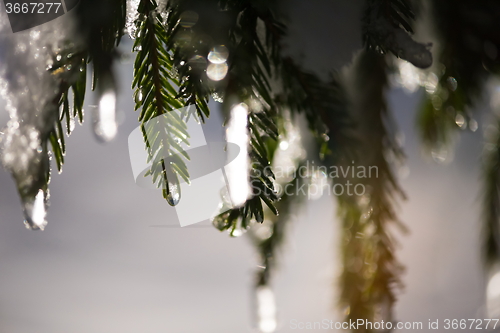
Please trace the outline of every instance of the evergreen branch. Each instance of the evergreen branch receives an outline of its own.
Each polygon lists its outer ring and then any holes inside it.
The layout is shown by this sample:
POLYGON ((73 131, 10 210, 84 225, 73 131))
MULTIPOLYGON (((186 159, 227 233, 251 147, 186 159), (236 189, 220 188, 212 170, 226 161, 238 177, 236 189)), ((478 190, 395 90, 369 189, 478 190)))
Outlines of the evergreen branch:
MULTIPOLYGON (((203 39, 207 35, 205 29, 195 29, 201 25, 195 19, 198 15, 190 5, 194 5, 197 3, 177 0, 179 1, 169 1, 163 11, 166 17, 165 24, 167 36, 173 36, 167 40, 166 49, 172 56, 172 64, 177 74, 178 85, 179 89, 176 98, 180 98, 186 101, 186 105, 194 105, 193 111, 196 110, 196 116, 203 122, 209 117, 210 113, 208 106, 208 102, 211 91, 211 85, 206 73, 206 59, 201 54, 205 55, 209 53, 210 44, 203 39)), ((216 4, 212 2, 206 2, 208 3, 216 4)))
POLYGON ((249 225, 250 219, 254 217, 257 222, 262 223, 264 219, 263 206, 267 206, 272 213, 279 214, 274 204, 278 199, 274 186, 275 177, 270 166, 270 159, 277 146, 278 133, 277 120, 280 116, 273 97, 270 92, 271 88, 270 76, 272 72, 268 44, 263 43, 257 32, 259 19, 262 14, 268 17, 268 12, 262 7, 257 7, 252 1, 245 1, 237 3, 226 1, 221 5, 233 14, 231 20, 234 24, 229 31, 230 50, 232 53, 224 106, 227 116, 235 100, 246 102, 250 109, 248 128, 250 140, 249 153, 251 164, 250 181, 252 194, 243 207, 234 209, 218 216, 214 219, 214 225, 221 230, 234 229, 239 220, 245 230, 249 225), (257 109, 251 106, 258 103, 257 109))
POLYGON ((59 82, 59 93, 55 98, 54 103, 60 110, 59 115, 56 120, 54 128, 49 132, 48 137, 51 144, 53 153, 58 171, 61 172, 66 150, 63 126, 65 122, 66 128, 66 134, 70 136, 73 125, 72 124, 78 117, 79 123, 83 123, 83 104, 85 95, 86 77, 86 56, 85 52, 75 52, 72 48, 68 48, 54 57, 54 64, 49 70, 50 74, 59 82), (69 97, 69 89, 71 88, 73 95, 73 111, 70 110, 69 97))
MULTIPOLYGON (((71 133, 74 120, 78 118, 79 123, 83 123, 83 108, 86 86, 86 77, 87 63, 92 60, 94 65, 93 82, 92 90, 99 77, 107 75, 112 76, 112 62, 114 51, 119 44, 125 23, 126 0, 115 0, 102 4, 97 1, 89 0, 77 7, 77 17, 84 42, 84 47, 76 50, 71 42, 66 43, 66 47, 60 52, 54 55, 53 64, 49 70, 54 79, 59 82, 59 91, 53 103, 60 109, 60 114, 57 118, 54 127, 47 135, 50 142, 58 171, 61 172, 66 150, 63 126, 65 122, 67 136, 71 133), (70 109, 69 93, 70 87, 73 95, 72 113, 70 109), (96 18, 95 14, 96 9, 102 9, 97 11, 103 16, 96 18)), ((47 177, 47 185, 51 177, 47 177)))
POLYGON ((403 154, 396 142, 393 131, 388 127, 390 120, 384 96, 384 90, 387 84, 385 59, 369 50, 359 55, 354 65, 354 81, 353 87, 356 98, 353 105, 359 128, 360 144, 356 162, 366 168, 372 166, 377 167, 378 175, 374 178, 347 179, 355 184, 363 184, 367 194, 358 199, 345 195, 339 197, 340 215, 343 221, 344 234, 342 248, 344 268, 341 278, 341 305, 348 308, 347 315, 348 319, 377 320, 381 315, 383 320, 392 320, 391 309, 395 301, 394 286, 400 286, 399 275, 403 269, 394 256, 394 246, 392 236, 389 232, 389 224, 394 223, 402 227, 393 209, 397 199, 405 197, 396 180, 386 156, 390 154, 397 160, 403 159, 403 154), (359 91, 366 92, 363 97, 359 98, 359 91))
MULTIPOLYGON (((50 143, 57 167, 60 173, 64 162, 64 156, 66 151, 63 124, 66 123, 66 132, 69 136, 72 127, 71 123, 76 116, 81 112, 81 106, 85 93, 85 52, 76 52, 69 42, 63 50, 58 53, 53 55, 53 63, 47 70, 58 87, 58 91, 52 100, 42 107, 50 112, 44 112, 46 118, 42 120, 48 123, 47 129, 40 133, 40 147, 37 149, 39 154, 34 160, 33 174, 28 177, 24 173, 21 177, 16 173, 12 173, 18 186, 18 190, 23 202, 32 202, 41 189, 47 198, 48 190, 51 178, 50 157, 48 150, 48 143, 50 143), (73 113, 70 112, 70 105, 68 99, 69 87, 73 88, 73 95, 76 101, 73 105, 73 113)), ((31 228, 44 229, 39 225, 33 225, 29 222, 31 228)), ((31 218, 28 213, 27 220, 30 221, 31 218)))
POLYGON ((88 0, 81 3, 77 8, 76 13, 81 33, 86 46, 89 60, 93 62, 92 83, 91 87, 94 91, 101 80, 106 84, 109 82, 114 82, 114 76, 112 70, 113 61, 116 56, 116 48, 119 44, 124 31, 126 19, 126 0, 112 0, 108 1, 92 0, 88 0))
POLYGON ((53 80, 57 89, 53 98, 45 105, 41 105, 43 119, 37 119, 43 124, 43 128, 39 128, 40 147, 36 147, 36 154, 29 162, 29 174, 24 170, 17 171, 11 170, 17 183, 19 193, 24 205, 25 221, 26 226, 31 229, 43 229, 46 223, 45 218, 45 210, 48 203, 50 176, 50 154, 48 146, 49 141, 58 170, 61 171, 66 151, 64 131, 69 135, 73 126, 74 118, 78 117, 79 121, 83 122, 83 106, 85 94, 86 78, 86 65, 89 58, 93 58, 95 66, 108 76, 112 76, 111 63, 113 51, 118 42, 123 30, 125 19, 125 0, 116 0, 101 2, 94 0, 89 0, 79 5, 76 11, 77 19, 81 29, 77 29, 79 35, 75 39, 63 41, 61 50, 53 50, 53 59, 47 71, 53 80), (38 217, 34 221, 34 203, 43 198, 43 208, 38 207, 38 217), (71 87, 73 95, 73 111, 69 101, 69 91, 71 87), (112 11, 102 11, 98 10, 106 7, 112 11), (96 20, 96 13, 103 16, 96 20), (66 123, 66 132, 62 129, 66 123), (105 54, 109 57, 99 57, 105 54), (111 29, 108 22, 112 22, 111 29), (113 20, 108 20, 111 15, 113 20))
POLYGON ((478 45, 490 45, 495 48, 500 46, 499 42, 492 32, 500 27, 495 16, 498 11, 498 6, 491 2, 482 4, 465 1, 445 1, 432 1, 432 14, 435 20, 441 23, 435 26, 442 50, 439 55, 439 65, 433 73, 438 80, 436 87, 429 89, 420 112, 418 124, 421 136, 426 148, 433 148, 450 144, 452 135, 457 128, 477 130, 477 122, 473 119, 472 108, 481 95, 485 81, 491 72, 498 72, 500 62, 498 58, 494 59, 484 51, 484 47, 476 48, 468 41, 475 40, 478 45), (472 13, 486 18, 495 25, 487 29, 481 23, 468 19, 472 13), (470 38, 463 38, 466 34, 470 38))
POLYGON ((154 183, 159 187, 163 188, 163 196, 171 205, 175 205, 180 198, 180 177, 189 183, 189 174, 184 159, 190 158, 179 144, 181 142, 188 144, 187 126, 183 114, 178 114, 175 110, 183 107, 184 103, 181 98, 176 98, 172 93, 176 91, 173 84, 179 87, 179 83, 172 74, 173 64, 170 54, 166 50, 169 40, 160 14, 156 10, 158 5, 152 0, 141 0, 137 11, 147 19, 136 21, 138 36, 134 44, 134 50, 138 50, 134 68, 134 84, 136 101, 135 110, 141 109, 139 119, 149 157, 152 162, 151 168, 144 176, 151 175, 154 183))
MULTIPOLYGON (((260 200, 267 204, 274 213, 278 212, 273 203, 277 198, 272 190, 274 178, 271 172, 262 172, 270 162, 265 155, 272 156, 276 145, 272 144, 278 134, 269 130, 276 127, 276 121, 282 117, 281 110, 289 109, 294 113, 304 113, 310 127, 321 146, 320 150, 323 157, 332 154, 336 160, 347 153, 348 144, 352 136, 348 133, 352 126, 347 110, 343 90, 334 75, 330 82, 325 83, 316 76, 306 72, 294 63, 292 59, 281 54, 280 49, 282 39, 286 32, 284 25, 276 20, 271 8, 260 3, 260 6, 244 5, 239 1, 240 7, 234 9, 240 26, 232 32, 231 39, 236 45, 229 76, 228 90, 226 96, 232 94, 243 95, 242 100, 254 98, 261 101, 263 105, 263 119, 272 119, 271 124, 262 123, 257 127, 250 125, 251 141, 252 172, 251 179, 252 187, 267 195, 251 199, 246 203, 251 207, 239 209, 240 213, 230 212, 217 217, 215 224, 222 229, 232 229, 240 218, 246 219, 253 210, 256 220, 261 221, 260 200), (265 42, 264 44, 257 33, 257 26, 259 21, 263 22, 265 42), (269 93, 272 84, 281 85, 282 93, 274 96, 269 93), (254 174, 269 176, 257 179, 254 174), (269 139, 264 140, 259 136, 260 132, 269 139), (271 76, 276 76, 277 82, 271 82, 271 76), (264 114, 270 112, 275 116, 271 118, 264 114)), ((250 123, 252 123, 252 118, 256 113, 250 115, 250 123)), ((231 6, 228 0, 224 5, 231 6)))
POLYGON ((415 66, 421 68, 426 68, 431 66, 432 62, 432 55, 429 49, 431 45, 427 45, 414 41, 410 34, 414 33, 410 23, 415 17, 409 0, 367 0, 363 18, 363 41, 366 47, 383 53, 390 51, 396 56, 411 62, 415 66))
POLYGON ((324 159, 326 155, 333 154, 332 158, 337 162, 341 156, 348 156, 350 147, 354 142, 351 132, 353 125, 351 117, 348 113, 348 104, 343 87, 339 83, 338 78, 332 75, 330 82, 324 82, 314 74, 306 72, 301 68, 290 58, 285 58, 282 67, 282 75, 285 87, 284 94, 284 104, 288 106, 294 112, 304 114, 308 122, 309 127, 320 146, 320 158, 324 159))

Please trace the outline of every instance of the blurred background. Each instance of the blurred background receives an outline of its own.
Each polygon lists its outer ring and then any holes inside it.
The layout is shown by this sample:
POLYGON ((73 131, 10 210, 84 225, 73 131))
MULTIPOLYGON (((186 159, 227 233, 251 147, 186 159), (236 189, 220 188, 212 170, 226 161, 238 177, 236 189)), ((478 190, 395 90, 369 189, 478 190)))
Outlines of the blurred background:
MULTIPOLYGON (((131 170, 127 142, 128 135, 138 124, 132 98, 132 42, 125 39, 120 48, 126 56, 117 66, 120 88, 119 107, 122 121, 117 138, 109 144, 101 145, 92 136, 88 111, 83 128, 78 126, 67 141, 68 151, 62 175, 54 172, 51 184, 51 208, 48 216, 49 224, 44 232, 27 231, 24 226, 22 212, 14 182, 6 171, 0 169, 0 331, 12 333, 72 333, 243 332, 254 332, 252 282, 257 262, 251 244, 244 236, 235 239, 210 227, 207 221, 192 227, 180 228, 174 211, 156 191, 136 187, 131 170)), ((462 132, 452 160, 443 165, 423 158, 415 126, 416 111, 422 98, 422 90, 414 93, 395 87, 387 92, 390 108, 404 137, 409 171, 404 173, 401 183, 409 199, 399 207, 400 218, 410 229, 408 234, 397 233, 399 260, 407 266, 403 279, 405 286, 395 307, 397 321, 423 321, 425 333, 428 320, 485 318, 485 279, 481 264, 480 245, 480 159, 483 119, 477 119, 480 125, 476 133, 462 132)), ((334 282, 339 272, 339 229, 333 197, 325 197, 306 203, 291 225, 290 236, 281 253, 280 269, 274 281, 279 317, 278 332, 291 332, 290 321, 308 322, 343 318, 336 307, 338 290, 334 282)), ((289 0, 287 7, 290 23, 289 52, 307 68, 319 74, 341 69, 361 46, 360 16, 362 3, 345 0, 289 0)), ((213 135, 222 133, 218 112, 214 113, 205 130, 213 135)), ((8 115, 0 102, 0 125, 7 123, 8 115)), ((97 103, 89 91, 85 107, 97 103)), ((211 102, 210 106, 215 112, 219 104, 211 102)), ((486 102, 479 109, 490 108, 486 102)))

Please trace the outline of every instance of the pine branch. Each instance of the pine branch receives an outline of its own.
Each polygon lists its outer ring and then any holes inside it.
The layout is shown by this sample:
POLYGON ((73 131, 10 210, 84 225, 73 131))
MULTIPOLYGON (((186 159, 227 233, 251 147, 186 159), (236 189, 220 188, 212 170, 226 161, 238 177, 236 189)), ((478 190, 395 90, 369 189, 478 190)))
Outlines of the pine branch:
POLYGON ((282 75, 285 88, 283 96, 284 102, 292 111, 299 114, 303 113, 308 121, 309 128, 312 132, 320 146, 320 158, 323 159, 328 155, 331 163, 337 163, 341 157, 349 155, 349 151, 354 143, 352 135, 353 124, 351 117, 348 113, 348 102, 345 96, 345 92, 336 75, 332 75, 330 82, 324 82, 314 74, 305 71, 290 58, 285 58, 282 67, 282 75))
MULTIPOLYGON (((59 82, 59 92, 53 103, 60 109, 60 114, 56 121, 54 128, 49 132, 48 136, 52 149, 58 171, 62 171, 66 149, 63 125, 65 123, 67 135, 71 134, 74 121, 78 119, 79 123, 83 123, 83 107, 85 98, 87 63, 92 61, 94 66, 92 90, 94 90, 98 79, 103 76, 113 76, 111 67, 115 49, 119 44, 124 29, 126 5, 125 0, 114 0, 103 5, 96 1, 90 0, 79 6, 76 14, 80 27, 80 32, 84 42, 83 48, 75 49, 73 42, 68 42, 65 49, 53 56, 53 64, 49 70, 50 74, 59 82), (73 95, 72 110, 70 110, 69 93, 70 87, 73 95), (102 16, 96 19, 95 14, 96 9, 102 16)), ((47 176, 47 186, 51 177, 47 176)))
POLYGON ((389 230, 391 222, 403 228, 393 210, 397 200, 405 197, 394 176, 390 163, 385 159, 390 153, 397 161, 404 157, 394 137, 394 130, 390 126, 391 122, 384 97, 384 91, 387 84, 385 59, 371 51, 365 51, 358 56, 354 64, 354 79, 353 86, 355 97, 353 106, 358 124, 359 143, 356 165, 366 167, 377 166, 377 176, 373 178, 346 179, 354 184, 362 184, 367 192, 363 197, 357 198, 345 195, 339 197, 340 215, 343 221, 344 232, 342 249, 344 268, 341 278, 341 304, 348 309, 347 314, 348 319, 362 319, 376 321, 377 319, 392 320, 391 309, 395 301, 394 287, 400 286, 399 276, 402 268, 395 258, 393 238, 389 230), (360 92, 364 92, 360 99, 360 92))
POLYGON ((175 97, 176 91, 173 85, 180 86, 177 78, 172 74, 173 64, 171 57, 166 48, 169 43, 169 38, 164 27, 162 17, 157 10, 157 4, 152 0, 142 0, 139 5, 138 13, 146 19, 136 21, 138 36, 134 44, 134 50, 138 50, 134 68, 134 76, 133 87, 135 91, 136 102, 135 109, 142 109, 139 118, 149 156, 148 162, 152 160, 151 169, 144 176, 151 175, 154 183, 159 187, 163 188, 163 197, 172 205, 176 205, 180 197, 180 178, 189 183, 189 174, 184 159, 190 158, 180 145, 181 141, 187 144, 189 136, 184 114, 172 110, 184 108, 183 100, 175 97))
POLYGON ((500 28, 498 21, 499 6, 493 2, 480 3, 465 1, 445 1, 432 1, 432 14, 435 21, 440 23, 436 25, 437 34, 442 50, 439 55, 439 63, 434 73, 438 81, 435 88, 431 87, 428 91, 419 116, 419 128, 423 142, 428 149, 450 144, 452 136, 456 130, 469 128, 474 131, 477 129, 477 123, 473 118, 472 108, 481 95, 485 81, 491 72, 498 72, 500 60, 496 54, 492 55, 486 52, 488 45, 496 50, 500 45, 493 32, 500 28), (481 23, 470 19, 471 15, 486 17, 481 23), (476 44, 472 44, 470 40, 474 40, 476 44), (483 45, 478 47, 473 45, 483 45))
POLYGON ((116 56, 116 48, 119 44, 124 31, 126 18, 126 0, 111 0, 107 1, 93 0, 88 0, 81 3, 77 8, 76 15, 79 23, 80 31, 86 45, 89 59, 93 63, 92 82, 92 90, 95 90, 100 79, 106 81, 109 77, 113 77, 112 67, 114 59, 116 56))
POLYGON ((363 40, 366 47, 383 53, 390 51, 396 56, 411 62, 415 66, 421 68, 426 68, 431 66, 432 62, 432 55, 429 49, 431 45, 415 42, 411 36, 413 32, 411 24, 415 17, 409 0, 367 0, 363 18, 363 40))
POLYGON ((222 8, 226 8, 232 15, 233 25, 229 31, 230 52, 232 54, 228 76, 228 82, 226 87, 224 108, 228 118, 234 101, 241 101, 250 106, 249 123, 248 127, 250 139, 249 154, 251 161, 250 183, 252 190, 252 194, 243 207, 231 210, 216 217, 213 222, 220 230, 235 229, 239 220, 245 230, 249 225, 250 219, 254 218, 258 222, 262 223, 264 219, 263 205, 265 204, 274 214, 279 214, 274 204, 278 199, 274 186, 275 177, 270 167, 270 158, 277 146, 278 133, 277 120, 280 116, 271 91, 272 62, 270 58, 271 42, 265 44, 257 32, 259 20, 263 17, 269 19, 269 10, 264 6, 259 7, 250 1, 235 3, 228 1, 222 1, 222 8), (255 104, 259 105, 256 109, 251 106, 255 104))
POLYGON ((49 70, 54 78, 59 81, 60 91, 54 102, 60 110, 60 114, 56 121, 54 128, 50 132, 48 137, 51 144, 53 153, 58 171, 61 172, 64 161, 64 156, 66 152, 65 139, 65 133, 69 136, 76 118, 81 124, 83 121, 83 105, 85 96, 86 78, 86 56, 85 52, 76 52, 70 48, 54 57, 54 64, 49 70), (70 110, 69 95, 70 87, 73 95, 73 110, 70 110), (66 131, 63 130, 63 124, 66 124, 66 131))
MULTIPOLYGON (((167 36, 171 36, 166 45, 166 50, 171 54, 172 64, 177 74, 178 84, 179 88, 176 98, 180 98, 186 101, 186 105, 194 105, 193 111, 196 110, 196 116, 203 122, 209 117, 210 113, 208 106, 209 97, 213 88, 205 72, 206 66, 206 59, 203 55, 208 54, 210 45, 204 39, 207 34, 211 36, 211 31, 206 31, 207 25, 200 29, 199 16, 196 11, 198 3, 191 1, 182 1, 178 0, 168 2, 162 12, 166 18, 165 23, 166 32, 167 36)), ((205 5, 209 4, 214 5, 214 1, 206 1, 205 5)), ((202 19, 209 13, 203 12, 202 19)))

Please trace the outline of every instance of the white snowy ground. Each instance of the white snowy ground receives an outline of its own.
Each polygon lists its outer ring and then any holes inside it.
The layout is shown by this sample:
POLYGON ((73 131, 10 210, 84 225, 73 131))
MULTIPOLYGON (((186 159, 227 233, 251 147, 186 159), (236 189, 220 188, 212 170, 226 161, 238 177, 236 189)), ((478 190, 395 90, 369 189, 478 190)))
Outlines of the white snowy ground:
MULTIPOLYGON (((78 126, 68 141, 68 150, 64 172, 53 176, 48 226, 44 232, 29 231, 24 228, 21 208, 12 179, 4 170, 0 170, 0 333, 156 333, 163 332, 186 333, 252 332, 250 285, 256 263, 249 242, 243 238, 233 239, 211 228, 160 228, 153 225, 177 225, 174 209, 168 206, 157 191, 143 189, 135 185, 130 167, 127 144, 128 135, 136 125, 130 91, 131 67, 129 63, 120 65, 121 100, 120 107, 126 117, 116 140, 105 146, 98 144, 91 133, 88 113, 83 128, 78 126)), ((483 318, 483 276, 480 269, 479 238, 479 160, 481 128, 475 133, 462 135, 453 163, 443 166, 426 162, 421 157, 414 125, 415 109, 421 97, 396 90, 389 94, 391 107, 405 136, 410 175, 401 182, 410 199, 401 205, 401 217, 411 230, 410 235, 399 235, 400 246, 399 257, 408 267, 404 279, 406 286, 396 307, 396 316, 398 320, 426 322, 430 319, 460 319, 483 318)), ((293 227, 280 272, 275 281, 281 332, 291 332, 290 321, 306 322, 335 319, 333 277, 338 271, 337 230, 332 197, 323 197, 304 208, 293 227)), ((338 19, 332 19, 326 1, 317 0, 305 2, 295 1, 290 16, 295 22, 295 39, 305 52, 304 64, 319 71, 326 70, 348 60, 359 45, 343 33, 331 34, 335 26, 354 25, 358 14, 343 1, 337 1, 338 19), (313 32, 333 41, 324 49, 324 40, 305 37, 313 32), (340 50, 333 47, 339 43, 344 46, 340 50)), ((1 125, 6 122, 6 112, 0 109, 1 125)), ((88 97, 87 104, 95 103, 88 97)))

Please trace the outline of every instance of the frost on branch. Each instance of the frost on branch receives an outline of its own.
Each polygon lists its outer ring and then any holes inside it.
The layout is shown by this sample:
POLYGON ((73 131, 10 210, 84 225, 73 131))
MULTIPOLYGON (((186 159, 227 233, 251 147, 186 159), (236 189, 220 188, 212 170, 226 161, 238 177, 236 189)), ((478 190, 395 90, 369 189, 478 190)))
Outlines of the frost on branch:
POLYGON ((43 229, 46 223, 45 218, 48 195, 47 187, 50 168, 49 154, 47 144, 49 134, 54 128, 59 112, 59 102, 62 87, 70 85, 75 72, 79 72, 78 66, 63 66, 54 70, 55 66, 65 57, 70 58, 71 54, 62 52, 69 47, 65 41, 71 40, 70 46, 75 47, 77 42, 73 34, 74 20, 69 14, 34 28, 13 34, 6 13, 0 10, 0 93, 6 104, 10 117, 1 142, 2 152, 2 163, 13 175, 23 204, 27 227, 33 229, 43 229))

